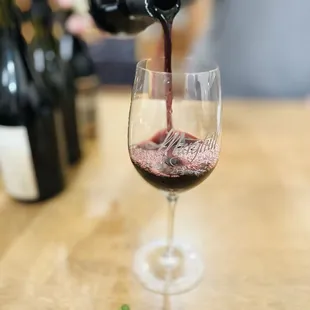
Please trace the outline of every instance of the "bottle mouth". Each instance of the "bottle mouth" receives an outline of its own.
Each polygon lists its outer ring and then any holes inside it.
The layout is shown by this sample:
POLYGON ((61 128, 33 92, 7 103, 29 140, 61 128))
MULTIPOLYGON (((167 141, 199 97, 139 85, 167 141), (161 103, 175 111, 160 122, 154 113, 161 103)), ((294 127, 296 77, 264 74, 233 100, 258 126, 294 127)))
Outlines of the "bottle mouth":
POLYGON ((166 11, 170 10, 175 7, 178 3, 178 1, 176 0, 153 0, 153 6, 161 10, 166 11))

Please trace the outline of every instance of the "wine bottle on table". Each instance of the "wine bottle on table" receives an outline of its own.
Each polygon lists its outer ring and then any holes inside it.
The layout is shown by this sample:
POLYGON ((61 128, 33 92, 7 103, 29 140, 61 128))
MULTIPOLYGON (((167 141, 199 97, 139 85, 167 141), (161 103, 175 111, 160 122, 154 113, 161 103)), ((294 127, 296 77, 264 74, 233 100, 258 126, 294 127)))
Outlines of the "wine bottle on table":
POLYGON ((20 31, 20 26, 17 21, 16 8, 13 0, 0 0, 0 68, 1 72, 0 93, 0 163, 4 186, 8 194, 16 200, 30 203, 44 200, 59 194, 64 188, 65 184, 61 153, 62 133, 59 129, 58 119, 61 114, 59 105, 52 101, 48 92, 44 91, 43 82, 38 75, 34 73, 26 58, 26 43, 20 31))
MULTIPOLYGON (((72 45, 73 43, 72 52, 71 59, 70 59, 72 67, 74 71, 74 78, 76 79, 94 76, 97 76, 94 63, 90 56, 88 47, 86 43, 80 38, 74 35, 70 35, 72 36, 72 45)), ((74 13, 71 11, 67 11, 63 13, 65 14, 65 17, 67 19, 74 13)))
POLYGON ((86 139, 95 137, 96 133, 96 99, 100 83, 96 70, 87 45, 83 40, 67 31, 65 25, 66 22, 73 12, 72 10, 59 10, 55 12, 55 23, 54 32, 59 42, 59 46, 60 56, 72 73, 73 82, 76 90, 76 106, 79 123, 80 134, 86 139))
MULTIPOLYGON (((73 47, 73 51, 71 61, 72 66, 75 77, 75 84, 77 89, 78 97, 77 107, 81 126, 81 132, 84 138, 95 138, 96 134, 96 100, 100 84, 98 75, 97 74, 94 63, 90 55, 88 45, 83 40, 78 37, 73 35, 72 37, 73 47)), ((68 18, 72 13, 72 11, 65 12, 68 18)))
POLYGON ((62 113, 66 144, 67 160, 69 164, 76 164, 81 159, 81 150, 76 112, 75 91, 72 74, 69 67, 64 64, 59 54, 57 42, 53 35, 53 14, 47 0, 32 0, 32 4, 30 10, 26 16, 28 19, 25 24, 32 29, 32 34, 27 41, 28 45, 28 56, 30 61, 33 66, 35 72, 40 75, 50 91, 54 101, 59 103, 62 113))

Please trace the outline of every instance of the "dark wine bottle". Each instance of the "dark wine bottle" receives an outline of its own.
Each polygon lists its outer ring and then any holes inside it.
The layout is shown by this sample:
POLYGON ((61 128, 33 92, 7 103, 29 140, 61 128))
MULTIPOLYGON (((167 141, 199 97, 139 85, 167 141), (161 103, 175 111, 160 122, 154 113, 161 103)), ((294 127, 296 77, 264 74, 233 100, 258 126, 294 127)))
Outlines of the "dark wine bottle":
POLYGON ((53 35, 53 16, 52 11, 48 4, 48 0, 33 0, 31 8, 28 17, 32 30, 33 35, 28 42, 28 53, 31 64, 33 64, 34 71, 41 76, 50 93, 51 98, 61 106, 67 150, 67 159, 70 164, 75 164, 81 159, 81 150, 78 127, 75 96, 76 92, 73 79, 73 75, 69 67, 64 64, 59 54, 57 41, 53 35))
POLYGON ((0 0, 0 68, 1 72, 0 93, 0 163, 5 189, 10 196, 17 200, 25 202, 36 202, 50 198, 58 194, 63 190, 65 185, 64 174, 61 156, 61 134, 59 119, 61 112, 59 106, 54 103, 48 93, 43 90, 43 82, 38 75, 34 73, 25 56, 27 50, 25 41, 21 33, 20 25, 17 21, 16 8, 12 0, 0 0))
POLYGON ((127 34, 136 34, 144 30, 158 19, 155 12, 162 12, 166 17, 170 15, 174 17, 179 10, 179 1, 173 0, 89 0, 89 12, 92 16, 98 28, 103 30, 112 34, 126 33, 127 34))
POLYGON ((67 67, 72 74, 71 78, 76 90, 76 106, 79 124, 79 131, 82 138, 91 139, 95 138, 96 134, 96 97, 99 86, 99 79, 87 45, 82 39, 68 32, 65 25, 67 20, 72 14, 72 10, 62 10, 56 9, 54 13, 55 20, 54 21, 54 35, 57 39, 59 43, 60 56, 67 67))
POLYGON ((90 56, 88 48, 86 43, 82 40, 76 36, 73 36, 73 59, 72 59, 75 76, 76 79, 96 75, 96 72, 94 64, 90 56))
POLYGON ((65 24, 67 20, 72 14, 72 10, 59 10, 54 13, 55 19, 55 24, 57 24, 57 27, 62 29, 55 35, 58 37, 60 48, 60 55, 62 59, 70 65, 73 73, 73 78, 76 79, 83 77, 87 77, 92 76, 96 74, 95 66, 90 56, 87 44, 80 38, 74 35, 67 31, 65 24))
MULTIPOLYGON (((83 78, 88 77, 95 76, 97 75, 96 71, 95 66, 92 59, 91 58, 87 44, 80 38, 74 35, 72 35, 72 44, 73 44, 71 61, 75 79, 83 78)), ((73 12, 69 11, 68 11, 64 13, 68 16, 66 17, 69 18, 73 12)))

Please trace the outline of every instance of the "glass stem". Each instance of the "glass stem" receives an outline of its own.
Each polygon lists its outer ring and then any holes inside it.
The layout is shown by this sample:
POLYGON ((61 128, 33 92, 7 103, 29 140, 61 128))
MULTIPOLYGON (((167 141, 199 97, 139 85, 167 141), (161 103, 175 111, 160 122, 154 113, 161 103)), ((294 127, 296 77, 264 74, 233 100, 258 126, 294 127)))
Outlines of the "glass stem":
POLYGON ((178 200, 178 195, 172 192, 170 192, 167 197, 168 203, 168 224, 167 243, 167 247, 166 252, 165 254, 166 258, 171 258, 173 255, 174 246, 173 248, 174 237, 174 233, 175 213, 176 207, 178 200))

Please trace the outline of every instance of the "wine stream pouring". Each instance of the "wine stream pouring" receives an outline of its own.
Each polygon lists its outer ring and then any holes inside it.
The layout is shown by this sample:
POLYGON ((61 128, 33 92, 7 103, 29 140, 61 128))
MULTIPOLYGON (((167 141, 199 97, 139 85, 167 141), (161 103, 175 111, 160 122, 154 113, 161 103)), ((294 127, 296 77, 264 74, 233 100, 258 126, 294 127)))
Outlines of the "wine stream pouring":
MULTIPOLYGON (((181 0, 120 0, 116 1, 106 0, 89 0, 89 11, 98 27, 113 34, 118 34, 124 32, 127 34, 134 34, 143 31, 157 20, 161 23, 164 35, 165 49, 164 56, 165 54, 164 67, 166 88, 165 95, 166 99, 167 131, 168 133, 173 128, 172 119, 172 103, 173 99, 172 78, 172 28, 173 20, 180 10, 181 4, 181 0)), ((152 86, 156 89, 156 84, 152 86)))

